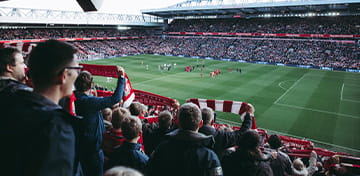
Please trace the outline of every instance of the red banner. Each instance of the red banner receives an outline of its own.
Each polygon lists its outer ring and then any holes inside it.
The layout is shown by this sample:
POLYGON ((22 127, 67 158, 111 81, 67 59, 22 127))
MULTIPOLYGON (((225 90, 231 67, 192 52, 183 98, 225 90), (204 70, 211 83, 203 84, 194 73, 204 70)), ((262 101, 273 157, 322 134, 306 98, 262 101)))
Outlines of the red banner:
POLYGON ((79 65, 83 66, 83 70, 89 71, 92 75, 101 76, 117 78, 118 77, 117 70, 117 66, 108 65, 104 65, 86 64, 81 64, 83 63, 79 64, 79 65))

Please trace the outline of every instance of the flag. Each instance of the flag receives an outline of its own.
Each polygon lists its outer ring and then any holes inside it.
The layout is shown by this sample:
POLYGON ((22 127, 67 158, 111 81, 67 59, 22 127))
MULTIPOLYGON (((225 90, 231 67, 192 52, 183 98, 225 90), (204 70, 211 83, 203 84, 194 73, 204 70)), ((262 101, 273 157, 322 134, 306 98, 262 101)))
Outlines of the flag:
MULTIPOLYGON (((223 100, 202 99, 201 99, 194 98, 186 100, 186 102, 191 102, 195 104, 201 109, 207 107, 208 107, 214 110, 215 111, 227 112, 236 114, 240 115, 241 120, 243 121, 247 110, 250 106, 251 104, 244 102, 233 101, 223 100)), ((256 121, 254 116, 253 115, 251 116, 252 120, 252 129, 256 129, 256 121)))
MULTIPOLYGON (((100 65, 90 64, 86 64, 80 63, 82 64, 79 64, 83 66, 83 70, 87 70, 88 71, 93 75, 99 76, 112 77, 116 78, 118 77, 117 70, 117 66, 109 65, 100 65)), ((128 107, 132 103, 135 98, 135 94, 130 81, 130 80, 125 72, 125 80, 123 100, 123 107, 128 107)))
POLYGON ((126 73, 125 76, 125 83, 123 99, 123 107, 127 108, 128 107, 129 107, 131 103, 132 103, 135 98, 135 94, 131 84, 130 80, 127 75, 126 73))

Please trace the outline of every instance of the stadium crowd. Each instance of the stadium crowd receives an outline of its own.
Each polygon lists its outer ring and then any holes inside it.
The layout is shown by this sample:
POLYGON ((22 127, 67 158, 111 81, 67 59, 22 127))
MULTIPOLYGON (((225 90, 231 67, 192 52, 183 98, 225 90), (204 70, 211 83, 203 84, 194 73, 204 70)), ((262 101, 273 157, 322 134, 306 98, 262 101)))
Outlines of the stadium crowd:
POLYGON ((104 41, 98 41, 76 42, 76 45, 86 53, 83 58, 92 58, 98 56, 104 57, 137 54, 166 54, 205 57, 224 59, 243 60, 251 62, 264 62, 314 66, 335 68, 342 69, 360 69, 360 49, 356 44, 350 43, 341 43, 332 41, 312 40, 307 40, 261 39, 248 38, 244 39, 222 38, 199 37, 181 38, 169 37, 164 39, 160 38, 140 39, 118 41, 120 40, 104 41))
POLYGON ((118 30, 114 28, 108 29, 93 29, 89 28, 85 29, 83 28, 79 29, 63 28, 58 28, 54 29, 50 28, 28 28, 26 29, 12 29, 2 30, 0 36, 0 40, 10 40, 33 39, 46 39, 69 38, 78 38, 101 37, 109 37, 132 36, 149 36, 155 32, 152 30, 133 29, 127 30, 118 30))
MULTIPOLYGON (((13 48, 0 48, 0 109, 2 113, 1 138, 9 143, 1 146, 2 162, 2 172, 6 175, 76 175, 94 176, 124 174, 135 175, 154 175, 223 176, 240 175, 253 176, 291 175, 298 176, 322 176, 353 175, 357 168, 342 165, 343 156, 322 157, 313 150, 312 144, 305 149, 312 151, 308 157, 296 158, 288 155, 289 148, 284 145, 278 135, 272 135, 266 140, 258 130, 252 128, 254 122, 250 116, 256 112, 252 105, 245 105, 244 119, 241 128, 231 128, 225 125, 217 125, 213 110, 209 108, 199 108, 195 103, 176 104, 176 111, 167 111, 171 109, 165 106, 155 112, 140 102, 132 102, 128 108, 121 107, 125 81, 123 68, 117 66, 118 81, 114 94, 108 97, 97 97, 92 90, 94 86, 93 78, 90 72, 81 70, 75 56, 79 50, 68 43, 55 40, 48 40, 37 45, 30 53, 28 62, 29 72, 25 74, 26 65, 20 51, 13 48), (75 112, 66 109, 72 103, 67 103, 75 85, 75 112), (157 114, 158 121, 149 122, 149 114, 157 114), (33 89, 25 85, 28 75, 32 80, 33 89)), ((179 50, 199 44, 196 51, 188 49, 187 52, 201 52, 207 54, 204 48, 211 46, 222 47, 235 42, 218 44, 217 39, 191 40, 182 39, 182 43, 176 46, 179 50)), ((134 48, 143 47, 136 52, 148 52, 149 48, 144 48, 154 40, 137 41, 129 40, 127 44, 134 48)), ((99 43, 114 50, 117 45, 112 41, 99 43)), ((85 45, 77 44, 83 46, 82 50, 87 47, 94 47, 98 43, 85 45)), ((157 39, 162 45, 168 41, 157 39)), ((209 51, 210 55, 217 51, 209 51)))
POLYGON ((295 17, 287 18, 256 18, 246 19, 242 18, 234 19, 211 19, 177 20, 173 21, 167 30, 169 32, 229 32, 252 33, 281 33, 304 34, 360 34, 360 24, 357 16, 351 16, 349 17, 319 17, 293 18, 295 17))

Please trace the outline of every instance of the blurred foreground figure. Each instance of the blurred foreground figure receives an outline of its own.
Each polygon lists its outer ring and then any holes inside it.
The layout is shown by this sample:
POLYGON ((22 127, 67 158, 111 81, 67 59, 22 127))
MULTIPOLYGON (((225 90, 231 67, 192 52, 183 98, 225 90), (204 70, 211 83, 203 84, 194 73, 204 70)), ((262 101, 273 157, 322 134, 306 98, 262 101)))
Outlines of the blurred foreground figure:
POLYGON ((2 145, 0 150, 2 158, 1 170, 3 175, 30 176, 34 175, 39 176, 54 176, 75 175, 77 171, 78 167, 75 132, 77 119, 61 108, 58 104, 60 99, 71 95, 73 84, 78 75, 78 72, 81 68, 76 61, 76 55, 77 49, 66 43, 54 40, 50 40, 39 44, 31 51, 29 59, 29 75, 33 82, 34 88, 33 92, 20 89, 14 93, 8 93, 13 90, 7 89, 1 90, 0 95, 1 102, 0 107, 2 122, 0 128, 0 136, 2 140, 6 141, 7 145, 2 145))

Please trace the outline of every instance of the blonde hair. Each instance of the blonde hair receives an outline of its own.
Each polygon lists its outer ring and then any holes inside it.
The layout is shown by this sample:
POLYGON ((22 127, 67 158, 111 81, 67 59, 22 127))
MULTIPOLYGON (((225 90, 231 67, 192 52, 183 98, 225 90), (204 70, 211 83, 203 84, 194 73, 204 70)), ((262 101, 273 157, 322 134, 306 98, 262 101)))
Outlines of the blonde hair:
POLYGON ((142 174, 138 171, 134 169, 128 167, 120 166, 116 166, 118 167, 114 167, 110 169, 105 172, 104 176, 143 176, 143 174, 142 174))

